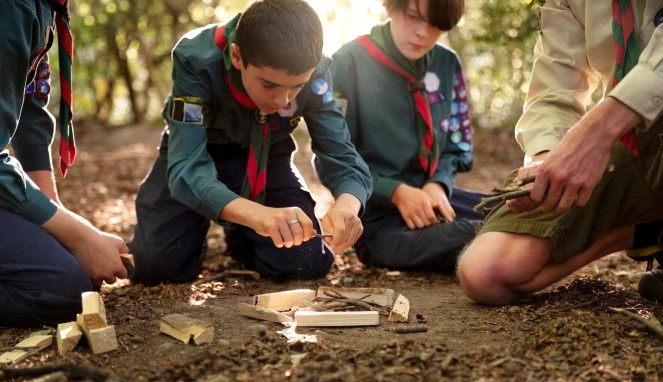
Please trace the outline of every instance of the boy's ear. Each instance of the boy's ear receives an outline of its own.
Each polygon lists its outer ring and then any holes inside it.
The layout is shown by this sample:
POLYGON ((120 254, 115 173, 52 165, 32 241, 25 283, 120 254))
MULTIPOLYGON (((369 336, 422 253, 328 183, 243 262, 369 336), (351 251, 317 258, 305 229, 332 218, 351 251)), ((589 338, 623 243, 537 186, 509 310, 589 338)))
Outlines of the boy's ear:
POLYGON ((239 49, 239 48, 236 43, 232 43, 230 47, 230 57, 232 65, 237 69, 240 70, 243 68, 241 55, 239 49))

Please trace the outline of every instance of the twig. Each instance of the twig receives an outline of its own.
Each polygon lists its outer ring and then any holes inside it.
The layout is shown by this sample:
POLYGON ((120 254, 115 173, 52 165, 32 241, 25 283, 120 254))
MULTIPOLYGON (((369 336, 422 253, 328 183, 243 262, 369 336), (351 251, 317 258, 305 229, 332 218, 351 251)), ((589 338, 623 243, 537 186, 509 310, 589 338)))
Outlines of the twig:
POLYGON ((12 378, 23 377, 35 377, 60 371, 64 371, 71 379, 87 379, 96 382, 103 382, 107 380, 109 376, 108 372, 99 369, 83 366, 71 364, 57 364, 48 366, 29 368, 3 368, 2 371, 6 377, 12 378))
POLYGON ((416 333, 425 332, 429 331, 427 325, 419 324, 413 324, 409 325, 401 325, 393 326, 390 328, 393 332, 398 333, 416 333))
POLYGON ((477 211, 493 203, 500 202, 521 197, 530 195, 531 189, 518 189, 518 190, 507 192, 500 194, 495 195, 486 197, 480 199, 480 203, 473 207, 474 210, 477 211))
POLYGON ((525 177, 521 179, 517 179, 513 181, 508 185, 504 188, 494 188, 493 191, 497 193, 505 193, 518 190, 522 188, 522 186, 535 182, 536 177, 533 175, 531 176, 525 177))
POLYGON ((363 308, 367 310, 376 311, 381 315, 385 316, 389 316, 389 312, 385 308, 381 307, 377 307, 367 302, 349 298, 324 297, 319 296, 314 298, 314 301, 328 302, 331 301, 342 302, 348 304, 357 306, 363 308))
POLYGON ((615 312, 623 314, 636 320, 663 338, 663 327, 660 322, 656 319, 652 320, 647 319, 638 314, 632 312, 626 309, 620 308, 616 308, 610 307, 609 309, 615 312))
POLYGON ((255 280, 260 280, 260 273, 250 270, 228 270, 226 271, 212 275, 194 282, 193 285, 198 285, 221 279, 230 276, 247 276, 251 277, 255 280))

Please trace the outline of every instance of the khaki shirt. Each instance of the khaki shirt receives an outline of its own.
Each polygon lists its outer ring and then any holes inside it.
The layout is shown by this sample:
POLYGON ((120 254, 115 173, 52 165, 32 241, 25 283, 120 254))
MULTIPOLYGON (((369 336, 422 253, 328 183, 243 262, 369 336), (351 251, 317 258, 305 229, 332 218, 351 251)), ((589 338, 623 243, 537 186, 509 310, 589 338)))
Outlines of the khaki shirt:
POLYGON ((599 84, 603 85, 603 95, 615 97, 641 115, 644 121, 643 129, 648 129, 663 113, 663 22, 655 27, 655 18, 663 19, 663 0, 649 1, 632 0, 636 21, 635 32, 638 36, 641 53, 638 65, 612 90, 612 75, 615 64, 612 33, 612 2, 608 0, 593 1, 575 0, 547 0, 540 10, 540 35, 534 50, 534 61, 531 80, 523 114, 516 126, 516 138, 528 157, 552 149, 566 132, 585 114, 593 92, 599 84))

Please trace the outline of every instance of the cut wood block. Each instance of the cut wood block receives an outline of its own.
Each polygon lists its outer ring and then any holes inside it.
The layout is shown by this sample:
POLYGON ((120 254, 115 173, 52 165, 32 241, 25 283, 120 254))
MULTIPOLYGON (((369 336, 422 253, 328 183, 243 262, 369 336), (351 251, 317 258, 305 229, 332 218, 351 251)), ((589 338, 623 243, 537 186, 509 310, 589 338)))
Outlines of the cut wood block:
POLYGON ((73 350, 79 342, 82 336, 82 333, 77 323, 75 322, 64 323, 58 324, 56 336, 56 341, 59 355, 63 355, 73 350))
POLYGON ((312 300, 315 296, 315 291, 308 289, 300 289, 296 290, 291 290, 287 291, 263 294, 254 296, 254 305, 278 311, 290 310, 294 306, 304 306, 305 304, 302 300, 312 300))
POLYGON ((376 311, 362 311, 340 312, 325 312, 298 310, 300 311, 295 312, 295 321, 297 326, 324 326, 328 327, 335 326, 373 326, 379 324, 379 313, 376 311))
POLYGON ((257 319, 280 323, 291 322, 292 318, 285 314, 272 309, 267 308, 260 306, 252 305, 244 303, 238 303, 239 311, 241 315, 257 319))
POLYGON ((107 322, 105 309, 102 298, 98 292, 84 292, 82 295, 82 313, 77 316, 77 321, 83 330, 90 330, 107 326, 107 322))
POLYGON ((391 307, 394 302, 394 292, 392 289, 382 288, 358 288, 336 287, 322 286, 318 288, 317 296, 325 297, 334 296, 333 291, 337 292, 348 298, 357 299, 362 299, 362 301, 371 302, 387 307, 391 307), (328 296, 325 292, 331 292, 328 296), (364 298, 363 297, 368 295, 368 297, 364 298))
POLYGON ((30 353, 25 350, 16 349, 0 354, 0 364, 10 364, 17 363, 21 361, 27 357, 30 353))
POLYGON ((407 322, 408 320, 410 306, 409 305, 409 300, 400 293, 394 304, 391 312, 388 318, 388 321, 397 322, 407 322))
POLYGON ((88 330, 83 329, 83 332, 92 351, 96 354, 100 354, 118 349, 118 345, 115 328, 112 326, 106 326, 102 328, 96 328, 88 330))
POLYGON ((204 321, 192 318, 179 314, 171 314, 162 318, 160 325, 160 332, 171 336, 187 344, 192 341, 197 345, 213 342, 213 327, 204 321))
POLYGON ((49 346, 53 343, 53 335, 33 335, 35 336, 30 336, 20 342, 14 346, 14 348, 28 351, 37 352, 49 346))

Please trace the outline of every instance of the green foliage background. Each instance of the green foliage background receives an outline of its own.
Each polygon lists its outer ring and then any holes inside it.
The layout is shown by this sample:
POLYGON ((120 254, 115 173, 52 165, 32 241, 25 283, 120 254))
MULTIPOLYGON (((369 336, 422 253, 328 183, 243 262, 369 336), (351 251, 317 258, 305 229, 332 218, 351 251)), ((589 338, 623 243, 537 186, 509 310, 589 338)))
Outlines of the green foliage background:
MULTIPOLYGON (((159 120, 162 104, 170 89, 170 50, 184 33, 192 29, 209 23, 226 21, 249 4, 251 0, 72 0, 70 5, 75 42, 75 55, 74 82, 76 119, 97 121, 110 126, 159 120)), ((536 35, 537 22, 533 8, 528 5, 529 0, 466 0, 466 15, 460 26, 445 37, 445 41, 460 55, 467 76, 476 128, 496 128, 511 129, 520 113, 531 64, 531 54, 536 35)), ((335 46, 327 43, 327 38, 336 38, 336 46, 362 33, 367 33, 371 25, 386 18, 380 0, 309 0, 316 10, 321 9, 320 16, 325 28, 326 46, 335 46)))

